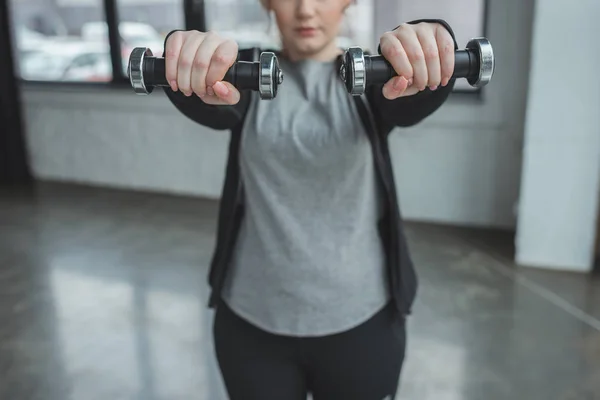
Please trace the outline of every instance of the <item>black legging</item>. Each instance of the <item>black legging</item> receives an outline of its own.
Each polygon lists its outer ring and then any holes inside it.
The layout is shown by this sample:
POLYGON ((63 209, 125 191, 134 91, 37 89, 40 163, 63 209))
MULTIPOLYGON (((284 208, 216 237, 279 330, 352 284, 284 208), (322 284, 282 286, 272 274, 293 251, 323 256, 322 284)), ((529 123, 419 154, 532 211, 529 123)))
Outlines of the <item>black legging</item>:
POLYGON ((395 317, 390 305, 362 325, 343 333, 315 338, 298 338, 274 335, 260 330, 235 314, 221 301, 217 310, 214 323, 214 335, 216 354, 227 391, 231 400, 305 400, 310 392, 315 400, 389 400, 394 399, 404 358, 406 341, 405 324, 395 317))

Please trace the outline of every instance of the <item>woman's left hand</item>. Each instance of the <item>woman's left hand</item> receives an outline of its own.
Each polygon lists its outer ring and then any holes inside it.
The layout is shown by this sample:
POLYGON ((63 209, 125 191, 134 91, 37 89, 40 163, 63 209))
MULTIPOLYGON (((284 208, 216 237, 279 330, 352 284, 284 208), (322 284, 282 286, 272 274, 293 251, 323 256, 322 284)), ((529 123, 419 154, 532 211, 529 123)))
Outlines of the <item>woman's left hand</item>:
POLYGON ((381 53, 392 66, 398 75, 389 80, 383 87, 383 94, 387 99, 391 100, 401 97, 410 96, 426 89, 435 90, 440 86, 446 86, 450 80, 454 70, 454 41, 451 35, 445 27, 438 23, 428 23, 424 22, 416 24, 404 24, 393 31, 388 32, 382 35, 380 42, 381 53))

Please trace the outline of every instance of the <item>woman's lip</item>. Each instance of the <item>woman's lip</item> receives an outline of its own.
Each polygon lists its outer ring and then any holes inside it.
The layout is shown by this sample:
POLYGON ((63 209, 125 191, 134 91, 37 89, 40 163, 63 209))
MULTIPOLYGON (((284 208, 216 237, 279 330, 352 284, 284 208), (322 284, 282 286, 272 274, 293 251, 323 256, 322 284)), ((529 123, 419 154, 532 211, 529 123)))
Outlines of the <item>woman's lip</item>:
POLYGON ((317 31, 317 29, 315 28, 299 28, 295 30, 302 36, 313 36, 317 31))

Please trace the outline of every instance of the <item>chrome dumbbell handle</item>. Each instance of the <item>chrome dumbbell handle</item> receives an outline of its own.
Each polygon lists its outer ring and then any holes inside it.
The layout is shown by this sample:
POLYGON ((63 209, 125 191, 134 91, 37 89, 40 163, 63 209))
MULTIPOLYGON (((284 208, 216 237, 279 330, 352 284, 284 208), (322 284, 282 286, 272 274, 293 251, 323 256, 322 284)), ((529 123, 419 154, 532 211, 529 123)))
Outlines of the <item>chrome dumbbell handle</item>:
MULTIPOLYGON (((361 47, 351 47, 346 50, 340 70, 340 77, 344 82, 349 93, 353 95, 360 95, 364 93, 368 85, 385 83, 397 74, 391 64, 382 55, 365 55, 361 47)), ((493 49, 489 41, 485 38, 476 38, 469 41, 465 49, 455 51, 455 66, 453 78, 466 78, 470 85, 474 87, 482 87, 489 83, 494 73, 495 63, 493 49)))
MULTIPOLYGON (((278 87, 283 81, 283 74, 279 66, 278 60, 275 54, 271 52, 262 52, 258 62, 236 61, 226 74, 223 80, 229 82, 239 90, 251 90, 258 91, 262 99, 274 99, 277 95, 278 87)), ((169 86, 166 77, 166 68, 165 59, 160 57, 154 57, 152 52, 149 48, 139 47, 133 50, 130 56, 128 67, 128 72, 131 85, 137 94, 146 95, 152 92, 155 87, 164 87, 169 86)))

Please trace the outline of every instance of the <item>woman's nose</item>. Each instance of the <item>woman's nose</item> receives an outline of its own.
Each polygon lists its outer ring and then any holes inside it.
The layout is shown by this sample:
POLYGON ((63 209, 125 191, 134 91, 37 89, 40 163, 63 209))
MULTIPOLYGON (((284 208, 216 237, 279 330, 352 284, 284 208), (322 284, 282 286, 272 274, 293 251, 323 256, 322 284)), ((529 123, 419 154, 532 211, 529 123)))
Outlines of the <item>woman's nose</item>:
POLYGON ((304 18, 312 16, 315 14, 317 4, 317 0, 297 0, 297 12, 298 16, 304 18))

